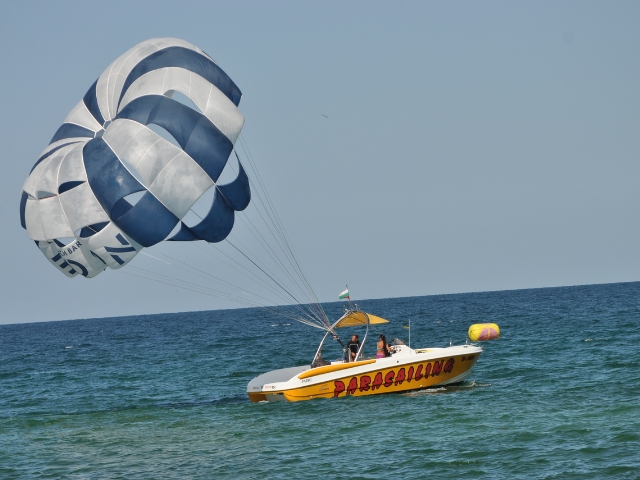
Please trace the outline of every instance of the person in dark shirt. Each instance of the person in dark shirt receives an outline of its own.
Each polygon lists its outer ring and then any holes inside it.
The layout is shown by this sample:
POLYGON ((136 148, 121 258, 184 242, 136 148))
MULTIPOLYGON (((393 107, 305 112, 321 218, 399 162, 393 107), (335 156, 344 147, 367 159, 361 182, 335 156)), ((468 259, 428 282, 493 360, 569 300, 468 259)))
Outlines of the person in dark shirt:
POLYGON ((358 335, 354 334, 351 338, 347 345, 348 357, 348 361, 352 363, 355 359, 357 354, 360 347, 360 343, 359 340, 358 335))

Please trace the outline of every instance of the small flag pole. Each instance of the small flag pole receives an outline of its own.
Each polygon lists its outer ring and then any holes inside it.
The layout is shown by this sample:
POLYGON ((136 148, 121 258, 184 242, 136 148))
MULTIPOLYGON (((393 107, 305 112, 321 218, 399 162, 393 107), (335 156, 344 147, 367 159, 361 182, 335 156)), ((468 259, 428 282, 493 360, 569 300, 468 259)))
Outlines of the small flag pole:
POLYGON ((403 324, 402 328, 410 330, 409 331, 409 338, 408 343, 409 349, 411 346, 411 320, 409 317, 409 324, 408 326, 404 326, 403 324))
POLYGON ((348 287, 348 285, 346 285, 346 289, 339 295, 339 299, 344 299, 345 297, 348 301, 351 309, 351 304, 350 295, 348 287))

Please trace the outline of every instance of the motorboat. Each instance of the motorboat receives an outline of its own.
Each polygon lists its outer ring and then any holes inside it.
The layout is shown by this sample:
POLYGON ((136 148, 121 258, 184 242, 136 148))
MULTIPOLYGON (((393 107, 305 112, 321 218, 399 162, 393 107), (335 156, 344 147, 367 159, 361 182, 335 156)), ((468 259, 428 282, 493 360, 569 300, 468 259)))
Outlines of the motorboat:
POLYGON ((251 402, 272 401, 298 401, 315 399, 373 395, 413 391, 440 386, 458 384, 468 378, 483 348, 468 342, 463 345, 414 349, 400 341, 395 341, 389 356, 378 358, 366 357, 363 352, 370 326, 390 323, 385 319, 359 310, 356 304, 355 308, 347 309, 339 319, 328 327, 311 364, 274 370, 260 375, 249 382, 246 391, 251 402), (336 333, 337 328, 365 326, 367 330, 353 361, 347 348, 336 333), (322 349, 326 340, 331 337, 340 342, 344 349, 344 357, 335 361, 326 361, 322 356, 322 349))

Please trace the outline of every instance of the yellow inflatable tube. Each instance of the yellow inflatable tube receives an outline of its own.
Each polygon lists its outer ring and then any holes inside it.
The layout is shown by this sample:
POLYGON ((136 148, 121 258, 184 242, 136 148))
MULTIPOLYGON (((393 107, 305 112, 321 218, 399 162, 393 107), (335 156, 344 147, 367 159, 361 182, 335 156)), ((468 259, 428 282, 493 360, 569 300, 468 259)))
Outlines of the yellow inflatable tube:
POLYGON ((471 341, 483 341, 496 339, 500 337, 500 330, 498 325, 494 323, 484 323, 480 324, 474 324, 470 326, 468 331, 468 335, 471 341))

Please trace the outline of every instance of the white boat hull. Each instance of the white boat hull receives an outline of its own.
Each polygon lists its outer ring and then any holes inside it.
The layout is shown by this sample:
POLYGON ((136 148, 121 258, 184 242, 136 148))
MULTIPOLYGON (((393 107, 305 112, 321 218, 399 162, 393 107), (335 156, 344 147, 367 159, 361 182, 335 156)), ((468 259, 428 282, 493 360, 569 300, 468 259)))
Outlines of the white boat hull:
POLYGON ((256 377, 248 384, 247 391, 250 401, 299 401, 317 398, 334 398, 348 396, 360 396, 403 392, 459 383, 468 378, 477 359, 484 349, 474 345, 467 345, 415 350, 403 345, 390 357, 378 359, 368 359, 352 363, 335 362, 331 364, 314 368, 310 366, 293 367, 272 371, 256 377))

